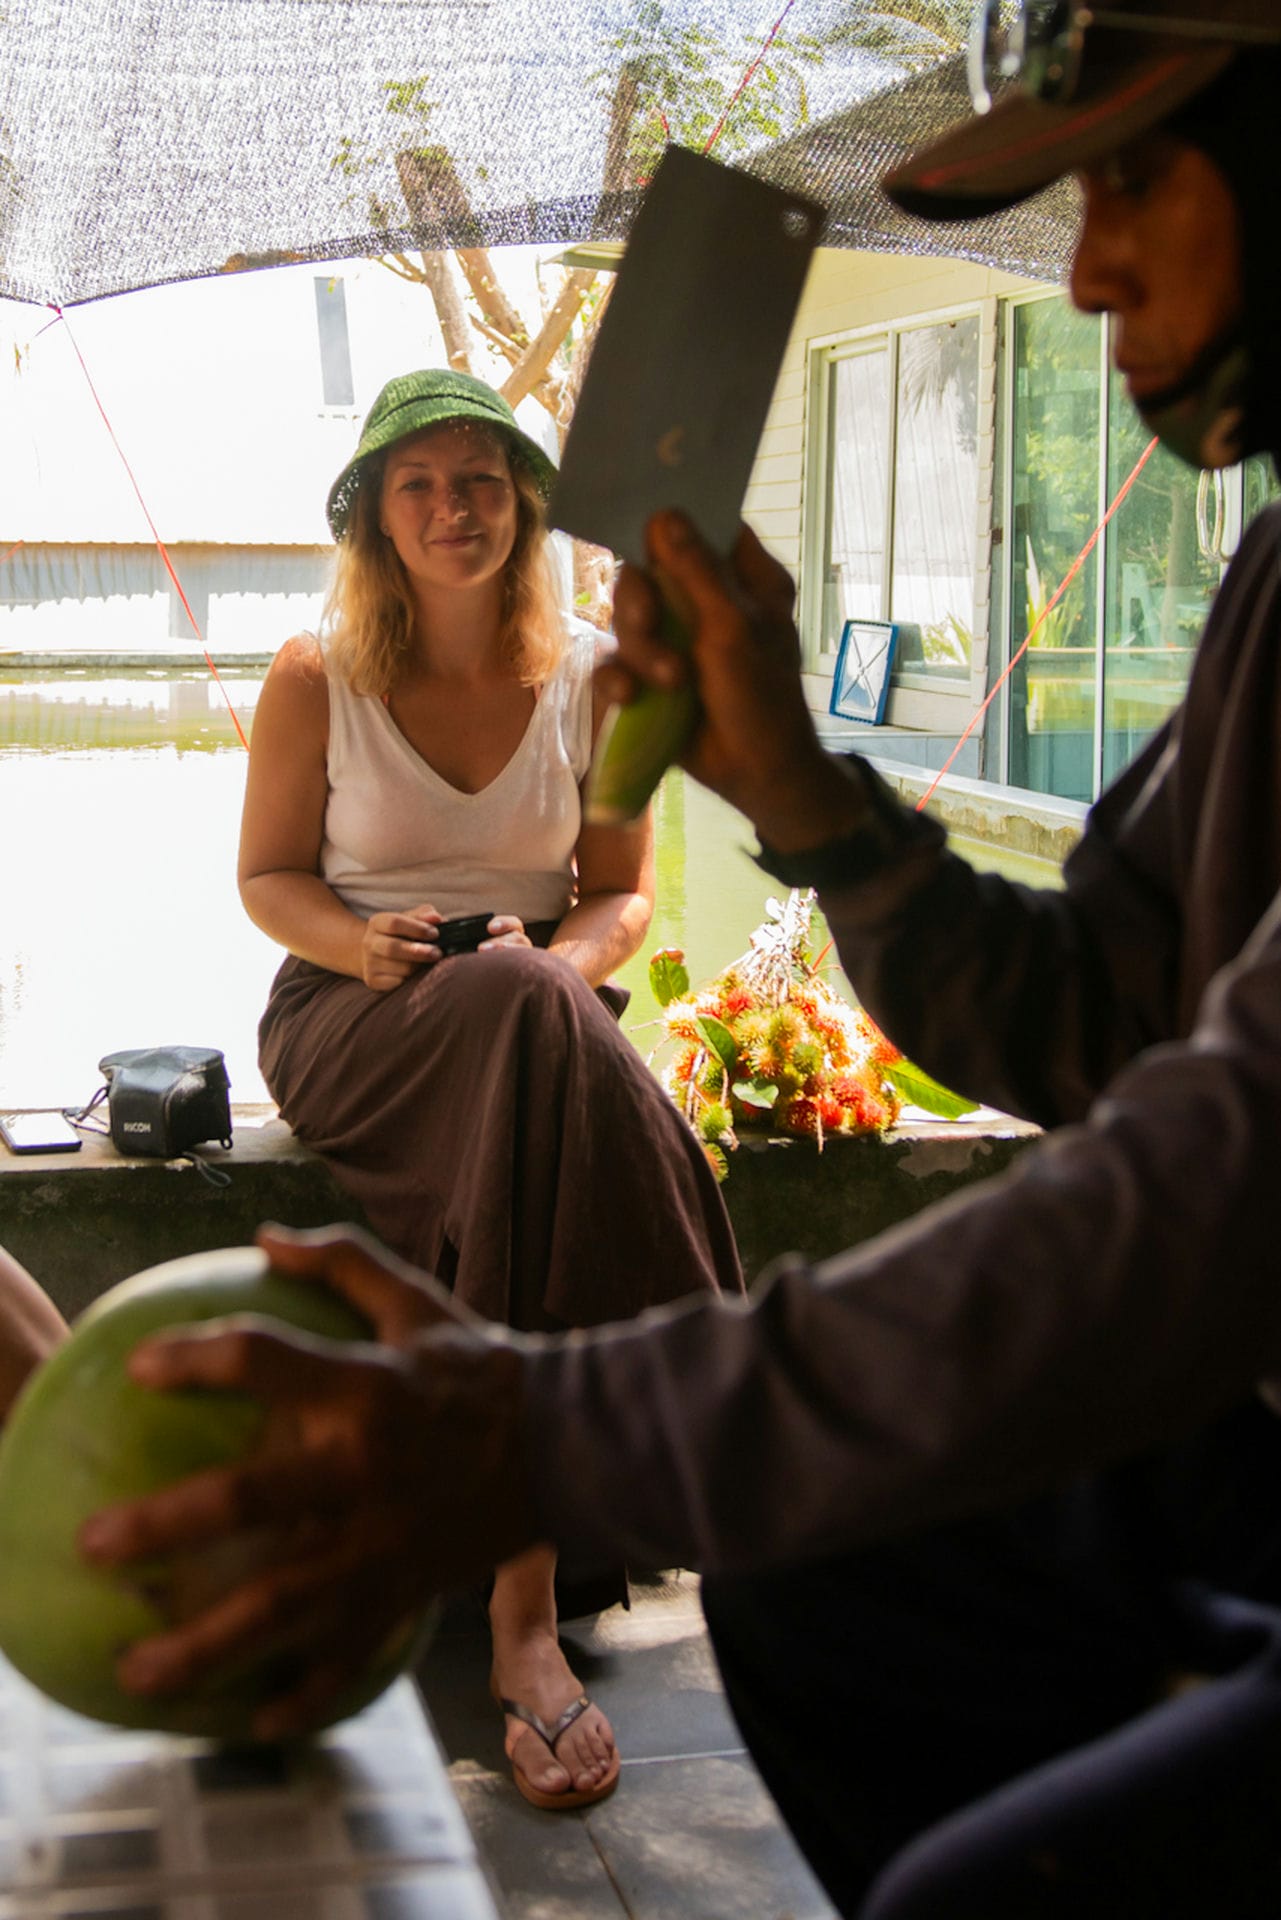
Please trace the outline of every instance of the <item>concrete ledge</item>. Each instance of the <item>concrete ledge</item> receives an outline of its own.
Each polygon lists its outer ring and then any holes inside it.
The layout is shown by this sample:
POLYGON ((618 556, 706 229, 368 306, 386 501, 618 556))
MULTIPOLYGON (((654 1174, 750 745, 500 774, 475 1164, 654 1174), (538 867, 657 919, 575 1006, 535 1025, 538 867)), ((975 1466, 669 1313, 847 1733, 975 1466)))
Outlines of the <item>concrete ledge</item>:
POLYGON ((106 1137, 87 1135, 78 1154, 13 1156, 0 1147, 0 1242, 25 1264, 70 1318, 113 1284, 145 1268, 181 1254, 251 1241, 258 1224, 267 1219, 298 1227, 360 1217, 320 1159, 297 1141, 271 1108, 234 1107, 232 1150, 201 1149, 208 1161, 231 1174, 227 1187, 212 1187, 189 1162, 123 1157, 106 1137))
MULTIPOLYGON (((0 1242, 28 1267, 68 1317, 76 1315, 106 1288, 158 1262, 189 1252, 249 1242, 262 1220, 305 1227, 361 1217, 320 1159, 300 1144, 271 1108, 234 1108, 234 1147, 228 1152, 210 1147, 205 1156, 232 1176, 227 1187, 211 1187, 188 1162, 122 1157, 105 1137, 89 1136, 76 1155, 13 1156, 0 1147, 0 1242)), ((1004 1170, 1037 1131, 1015 1120, 904 1125, 891 1135, 831 1139, 821 1153, 809 1142, 746 1138, 731 1160, 724 1194, 748 1276, 790 1249, 822 1259, 871 1237, 953 1191, 1004 1170)))
POLYGON ((744 1267, 750 1278, 781 1253, 795 1251, 822 1260, 871 1238, 964 1187, 1004 1171, 1040 1131, 1031 1125, 1003 1116, 998 1120, 906 1123, 887 1134, 827 1139, 821 1152, 809 1141, 743 1137, 731 1157, 724 1191, 744 1267))

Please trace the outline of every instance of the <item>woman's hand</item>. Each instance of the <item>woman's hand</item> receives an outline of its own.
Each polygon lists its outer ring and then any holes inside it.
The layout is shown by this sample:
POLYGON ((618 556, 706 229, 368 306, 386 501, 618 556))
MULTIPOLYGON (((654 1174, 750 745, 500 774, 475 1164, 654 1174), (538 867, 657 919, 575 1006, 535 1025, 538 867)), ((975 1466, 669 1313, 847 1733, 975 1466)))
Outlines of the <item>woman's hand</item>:
POLYGON ((444 1291, 352 1228, 294 1235, 272 1228, 258 1238, 281 1268, 331 1285, 372 1320, 381 1342, 349 1345, 264 1330, 259 1322, 217 1322, 142 1342, 128 1362, 133 1380, 157 1391, 186 1387, 250 1393, 268 1407, 267 1431, 251 1458, 91 1516, 81 1531, 80 1550, 97 1565, 124 1565, 266 1526, 279 1534, 280 1556, 198 1616, 124 1651, 118 1669, 122 1686, 144 1695, 176 1692, 270 1639, 284 1642, 297 1676, 285 1696, 265 1704, 254 1727, 260 1739, 280 1739, 305 1730, 368 1665, 388 1638, 435 1593, 479 1575, 531 1543, 532 1526, 521 1462, 521 1361, 516 1346, 456 1307, 444 1291))
POLYGON ((377 912, 365 922, 360 951, 361 976, 368 987, 377 992, 390 992, 423 967, 437 963, 441 957, 440 948, 434 943, 435 931, 443 917, 432 905, 426 904, 409 913, 377 912))
POLYGON ((489 937, 480 942, 477 952, 502 946, 531 947, 532 943, 520 918, 513 915, 497 914, 489 922, 489 937))
POLYGON ((657 514, 646 529, 651 563, 683 604, 691 628, 692 652, 688 658, 660 640, 660 600, 652 578, 633 567, 623 567, 616 592, 614 615, 618 652, 599 670, 602 688, 611 699, 627 702, 642 683, 669 688, 693 674, 703 715, 683 762, 693 775, 740 809, 774 847, 790 850, 816 844, 853 829, 862 811, 862 799, 819 744, 801 681, 799 645, 792 616, 794 582, 748 528, 742 527, 730 563, 723 562, 707 547, 683 513, 657 514))

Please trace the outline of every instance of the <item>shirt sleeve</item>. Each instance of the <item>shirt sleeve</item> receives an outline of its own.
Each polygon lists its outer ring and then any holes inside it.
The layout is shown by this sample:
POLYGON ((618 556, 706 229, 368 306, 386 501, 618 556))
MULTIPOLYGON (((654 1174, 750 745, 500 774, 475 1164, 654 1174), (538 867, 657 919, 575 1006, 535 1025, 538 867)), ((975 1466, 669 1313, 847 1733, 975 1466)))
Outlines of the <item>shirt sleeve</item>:
POLYGON ((1081 843, 1066 865, 1063 890, 1036 889, 973 868, 939 840, 918 837, 873 875, 820 889, 820 903, 844 966, 863 1004, 901 1050, 947 1085, 1001 1109, 1049 1126, 1082 1117, 1094 1097, 1136 1052, 1171 1031, 1175 1015, 1171 992, 1179 935, 1179 906, 1169 879, 1171 856, 1162 818, 1166 805, 1162 774, 1172 751, 1164 733, 1091 815, 1081 843), (1141 861, 1131 841, 1141 831, 1148 843, 1141 861))
POLYGON ((1281 514, 1257 520, 1218 596, 1182 710, 1094 810, 1061 894, 1034 892, 967 869, 934 834, 900 832, 884 797, 875 799, 873 831, 851 845, 858 878, 823 886, 822 902, 859 995, 904 1050, 944 1081, 1055 1127, 1001 1174, 817 1269, 791 1258, 765 1276, 745 1306, 697 1302, 633 1324, 526 1349, 528 1445, 543 1531, 587 1556, 623 1550, 638 1562, 736 1569, 807 1557, 1000 1504, 1190 1431, 1281 1371, 1281 1292, 1276 1273, 1276 1144, 1281 1138, 1281 852, 1276 833, 1281 780, 1276 664, 1281 643, 1281 514))
POLYGON ((1281 1369, 1281 1292, 1275 1275, 1274 1142, 1281 1137, 1281 905, 1275 904, 1246 952, 1215 981, 1189 1040, 1154 1048, 1125 1070, 1083 1123, 1046 1136, 1007 1173, 936 1207, 865 1247, 816 1268, 789 1258, 761 1280, 747 1305, 692 1303, 631 1324, 526 1349, 526 1419, 541 1531, 587 1559, 623 1549, 635 1562, 735 1570, 848 1548, 869 1538, 997 1505, 1191 1429, 1281 1369))

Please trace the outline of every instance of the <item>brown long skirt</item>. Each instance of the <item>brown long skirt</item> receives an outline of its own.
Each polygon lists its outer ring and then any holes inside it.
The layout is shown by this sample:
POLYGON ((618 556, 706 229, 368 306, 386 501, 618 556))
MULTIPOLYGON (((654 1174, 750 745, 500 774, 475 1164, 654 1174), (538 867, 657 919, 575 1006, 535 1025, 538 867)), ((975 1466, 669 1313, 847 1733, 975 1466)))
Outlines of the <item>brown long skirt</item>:
POLYGON ((260 1029, 261 1070, 281 1112, 299 1137, 324 1156, 387 1245, 452 1286, 458 1298, 486 1317, 529 1332, 628 1319, 647 1307, 709 1289, 741 1290, 741 1269, 723 1198, 700 1147, 602 1000, 566 962, 536 948, 500 948, 446 959, 385 994, 291 956, 277 973, 260 1029))

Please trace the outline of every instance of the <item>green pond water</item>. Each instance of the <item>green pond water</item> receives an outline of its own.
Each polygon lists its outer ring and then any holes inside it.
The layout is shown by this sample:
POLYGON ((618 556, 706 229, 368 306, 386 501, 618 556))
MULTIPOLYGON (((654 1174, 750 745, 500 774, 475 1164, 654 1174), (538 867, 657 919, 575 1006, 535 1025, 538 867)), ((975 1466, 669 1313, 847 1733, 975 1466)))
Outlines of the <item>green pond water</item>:
MULTIPOLYGON (((227 1056, 235 1101, 266 1100, 256 1061, 256 1025, 280 952, 245 918, 235 889, 235 856, 246 760, 226 705, 229 699, 247 732, 261 676, 224 674, 225 698, 203 673, 154 672, 98 678, 88 675, 0 676, 0 1105, 81 1105, 99 1085, 98 1059, 119 1047, 180 1043, 220 1046, 227 1056)), ((647 1055, 660 1037, 647 981, 648 957, 659 946, 681 947, 695 983, 714 974, 743 952, 778 888, 750 859, 751 831, 732 810, 678 773, 669 775, 656 804, 658 905, 646 943, 621 976, 634 995, 623 1025, 647 1055)), ((974 843, 961 849, 978 863, 1039 884, 1056 884, 1055 869, 974 843)))

